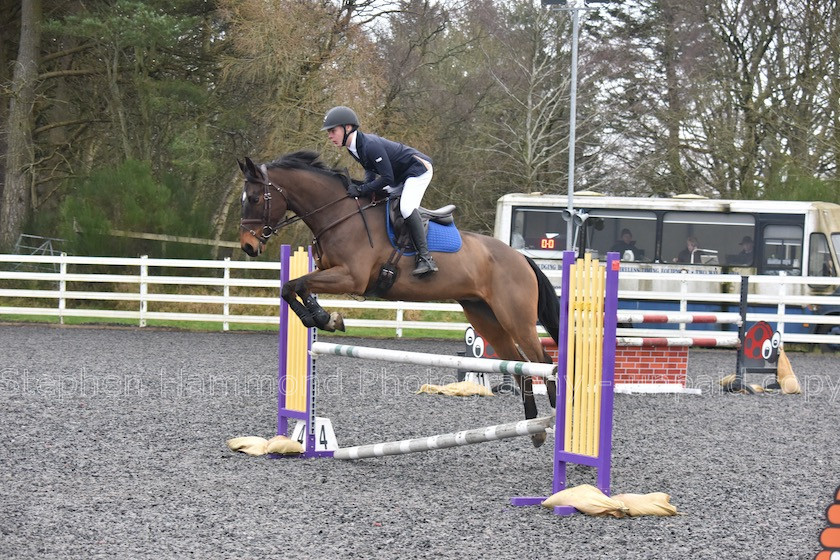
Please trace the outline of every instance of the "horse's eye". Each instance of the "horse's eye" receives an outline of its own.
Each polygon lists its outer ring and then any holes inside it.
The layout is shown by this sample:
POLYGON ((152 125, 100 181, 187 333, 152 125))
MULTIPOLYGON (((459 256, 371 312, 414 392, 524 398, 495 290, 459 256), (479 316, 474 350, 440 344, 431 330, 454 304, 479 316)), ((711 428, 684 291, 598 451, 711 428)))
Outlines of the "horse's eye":
POLYGON ((246 201, 249 203, 254 204, 258 203, 259 199, 259 195, 250 195, 246 192, 248 191, 243 191, 242 196, 242 203, 243 205, 246 201))

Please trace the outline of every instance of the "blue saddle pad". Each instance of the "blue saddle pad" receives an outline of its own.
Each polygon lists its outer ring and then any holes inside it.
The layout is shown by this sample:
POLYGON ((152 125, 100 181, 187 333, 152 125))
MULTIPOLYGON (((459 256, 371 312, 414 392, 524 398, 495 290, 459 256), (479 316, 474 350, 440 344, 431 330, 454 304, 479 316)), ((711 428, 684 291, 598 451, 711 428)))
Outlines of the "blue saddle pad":
MULTIPOLYGON (((446 226, 430 221, 428 225, 427 240, 429 251, 452 253, 459 251, 462 244, 460 233, 454 223, 446 226)), ((390 214, 387 207, 385 208, 386 216, 387 233, 393 247, 398 249, 396 238, 390 218, 390 214)), ((416 252, 410 244, 404 253, 406 255, 414 255, 416 252)))

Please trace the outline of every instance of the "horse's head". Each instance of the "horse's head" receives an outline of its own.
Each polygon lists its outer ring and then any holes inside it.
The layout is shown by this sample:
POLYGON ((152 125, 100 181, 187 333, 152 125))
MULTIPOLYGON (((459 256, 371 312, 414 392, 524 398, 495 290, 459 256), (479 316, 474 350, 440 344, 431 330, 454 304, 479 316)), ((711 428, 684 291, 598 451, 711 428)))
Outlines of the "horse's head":
POLYGON ((300 151, 284 155, 274 162, 257 166, 248 158, 238 164, 245 177, 242 199, 242 211, 240 225, 240 240, 242 249, 251 256, 257 256, 263 251, 268 238, 281 228, 301 219, 313 233, 322 232, 343 221, 341 214, 347 212, 347 207, 342 207, 341 203, 350 200, 345 189, 350 180, 345 171, 332 169, 319 159, 319 153, 308 151, 300 151), (287 211, 293 212, 295 216, 283 219, 287 211))
POLYGON ((269 237, 276 232, 283 217, 288 209, 288 200, 282 188, 274 184, 270 179, 265 165, 257 166, 249 158, 245 158, 245 163, 238 162, 245 178, 241 201, 242 209, 240 224, 240 240, 241 248, 250 256, 254 257, 259 255, 264 249, 269 237))

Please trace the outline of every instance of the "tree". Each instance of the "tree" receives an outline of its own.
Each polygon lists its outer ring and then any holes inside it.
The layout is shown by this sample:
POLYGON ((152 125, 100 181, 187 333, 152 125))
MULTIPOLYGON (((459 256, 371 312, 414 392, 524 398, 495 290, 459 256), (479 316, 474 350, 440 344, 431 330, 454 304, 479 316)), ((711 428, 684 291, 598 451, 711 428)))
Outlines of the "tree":
POLYGON ((494 171, 504 174, 522 192, 553 190, 560 181, 563 172, 557 162, 561 160, 568 143, 568 128, 562 124, 568 120, 569 83, 569 65, 560 48, 563 43, 570 44, 565 14, 559 14, 530 3, 511 5, 504 15, 506 25, 496 30, 494 37, 501 48, 488 53, 487 64, 490 72, 505 98, 504 115, 498 114, 498 120, 485 128, 484 133, 488 135, 490 142, 486 149, 492 161, 508 163, 503 167, 496 165, 494 171))
MULTIPOLYGON (((765 186, 771 193, 784 184, 781 190, 790 193, 792 186, 801 185, 803 192, 813 192, 812 185, 824 183, 829 188, 832 177, 837 185, 838 139, 838 109, 840 105, 837 73, 838 45, 835 26, 840 15, 830 4, 813 0, 800 0, 783 5, 784 21, 777 30, 770 61, 770 67, 776 83, 773 93, 771 121, 773 135, 766 158, 765 186)), ((827 192, 819 199, 828 200, 827 192)))
MULTIPOLYGON (((363 24, 382 15, 374 0, 355 0, 299 2, 291 0, 221 0, 231 49, 222 60, 223 87, 236 89, 242 100, 239 110, 243 112, 251 151, 250 156, 257 158, 270 158, 289 151, 323 146, 324 137, 319 131, 325 110, 333 104, 354 105, 362 115, 376 102, 364 93, 378 78, 375 62, 367 54, 374 51, 363 31, 363 24)), ((224 200, 214 218, 214 236, 219 237, 226 231, 229 215, 240 195, 241 177, 237 169, 228 182, 224 200)))
POLYGON ((72 195, 65 198, 59 208, 61 237, 68 241, 68 249, 75 254, 96 255, 133 255, 148 254, 152 249, 161 256, 194 258, 207 256, 208 247, 189 245, 162 246, 157 242, 144 241, 111 235, 113 229, 172 235, 206 236, 210 226, 203 218, 202 209, 195 209, 188 190, 172 175, 159 179, 155 177, 149 163, 128 159, 121 164, 102 168, 84 177, 76 177, 68 182, 72 195), (102 192, 109 192, 104 198, 102 192))
POLYGON ((603 46, 597 53, 600 63, 611 69, 599 87, 601 104, 615 107, 605 128, 611 131, 603 145, 606 175, 613 180, 608 189, 615 194, 652 195, 667 195, 696 191, 700 185, 689 167, 686 146, 690 138, 689 106, 697 92, 693 86, 699 63, 703 59, 706 48, 703 43, 706 29, 693 6, 696 2, 679 2, 675 0, 644 0, 637 3, 624 3, 617 7, 597 12, 604 15, 605 23, 598 38, 603 46))
MULTIPOLYGON (((293 149, 320 149, 328 163, 360 171, 346 153, 327 144, 319 128, 326 109, 339 103, 354 106, 367 130, 414 145, 434 158, 435 177, 423 201, 428 205, 456 202, 460 226, 484 232, 492 231, 497 197, 512 191, 565 192, 567 172, 570 17, 530 2, 403 0, 67 0, 45 3, 41 0, 0 0, 0 182, 0 242, 8 249, 25 226, 49 234, 67 226, 59 209, 79 208, 79 185, 121 169, 121 178, 141 168, 172 193, 169 200, 188 201, 191 229, 182 235, 206 235, 199 224, 213 222, 214 238, 234 238, 241 182, 234 160, 247 155, 265 162, 293 149)), ((840 186, 840 3, 821 0, 643 0, 605 5, 581 18, 575 186, 619 194, 669 195, 685 192, 731 197, 830 197, 840 186)), ((89 196, 80 203, 108 210, 103 200, 89 196)), ((290 231, 285 239, 305 239, 303 231, 290 231)), ((149 219, 150 228, 170 223, 149 219)))
MULTIPOLYGON (((217 198, 221 185, 217 179, 220 169, 229 169, 233 161, 231 145, 240 137, 237 120, 217 84, 218 62, 214 48, 222 34, 213 4, 200 0, 153 0, 146 2, 119 0, 115 2, 67 2, 65 10, 56 14, 44 24, 50 50, 43 58, 36 131, 36 160, 43 171, 40 182, 42 204, 52 195, 53 203, 41 213, 55 212, 65 196, 76 196, 71 188, 74 177, 88 177, 100 167, 111 168, 131 159, 146 162, 160 181, 173 174, 190 194, 191 207, 185 210, 207 212, 207 201, 217 198)), ((183 233, 197 236, 199 231, 183 233)))
POLYGON ((19 48, 12 81, 7 128, 7 147, 3 195, 0 201, 0 249, 9 250, 15 243, 30 212, 33 195, 34 179, 31 168, 33 157, 32 132, 36 83, 38 76, 38 64, 41 34, 41 0, 23 0, 21 6, 21 23, 19 48))
POLYGON ((702 75, 698 77, 704 88, 702 97, 694 107, 697 123, 692 162, 701 173, 711 192, 723 197, 754 198, 759 194, 757 175, 768 135, 771 118, 770 102, 776 79, 768 71, 768 57, 782 19, 777 0, 762 3, 754 0, 721 1, 704 7, 704 13, 710 29, 711 56, 706 60, 702 75))

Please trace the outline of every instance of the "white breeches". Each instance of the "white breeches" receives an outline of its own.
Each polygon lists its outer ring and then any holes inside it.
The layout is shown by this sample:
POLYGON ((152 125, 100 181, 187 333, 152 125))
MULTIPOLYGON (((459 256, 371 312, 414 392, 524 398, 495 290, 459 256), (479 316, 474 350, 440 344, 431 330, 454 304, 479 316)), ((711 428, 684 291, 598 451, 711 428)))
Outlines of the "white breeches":
POLYGON ((400 212, 403 218, 408 218, 414 210, 420 206, 424 194, 432 179, 433 173, 431 165, 427 165, 427 171, 420 176, 410 177, 405 180, 400 200, 400 212))

